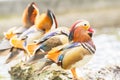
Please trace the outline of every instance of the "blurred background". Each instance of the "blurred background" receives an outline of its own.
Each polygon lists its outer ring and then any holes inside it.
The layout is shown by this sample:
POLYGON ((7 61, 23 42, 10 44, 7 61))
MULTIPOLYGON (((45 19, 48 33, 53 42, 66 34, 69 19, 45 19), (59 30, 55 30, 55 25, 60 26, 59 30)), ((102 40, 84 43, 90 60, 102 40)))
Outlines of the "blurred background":
MULTIPOLYGON (((58 23, 59 26, 63 26, 70 27, 76 20, 81 19, 85 19, 89 21, 91 25, 95 30, 94 40, 97 49, 96 54, 89 64, 88 64, 90 69, 96 69, 100 69, 100 67, 111 65, 120 65, 120 0, 0 0, 0 41, 3 37, 3 32, 5 32, 10 28, 15 26, 19 26, 18 27, 22 25, 22 14, 24 10, 24 9, 29 3, 34 2, 38 5, 40 13, 46 12, 48 8, 49 9, 50 9, 55 13, 58 23)), ((5 71, 9 69, 7 67, 6 70, 3 70, 4 67, 5 69, 5 65, 1 65, 3 66, 0 66, 0 75, 3 75, 8 72, 5 72, 5 71), (4 71, 5 73, 3 73, 4 71)), ((120 80, 120 78, 118 79, 115 80, 120 80)), ((110 80, 112 79, 108 79, 106 80, 110 80)), ((2 62, 1 60, 0 62, 2 62)), ((3 80, 5 80, 4 78, 3 80)), ((8 80, 7 78, 6 80, 8 80)))
POLYGON ((38 5, 40 12, 41 13, 45 12, 47 9, 51 9, 55 14, 58 21, 59 26, 65 26, 70 27, 74 21, 78 20, 79 19, 84 19, 88 20, 91 24, 92 27, 97 28, 95 29, 99 31, 97 31, 96 34, 101 33, 112 33, 120 31, 118 30, 120 25, 120 0, 73 0, 53 0, 0 0, 0 33, 0 37, 3 37, 3 33, 11 27, 18 26, 18 27, 23 24, 22 23, 21 17, 24 9, 28 4, 32 2, 36 2, 38 5))

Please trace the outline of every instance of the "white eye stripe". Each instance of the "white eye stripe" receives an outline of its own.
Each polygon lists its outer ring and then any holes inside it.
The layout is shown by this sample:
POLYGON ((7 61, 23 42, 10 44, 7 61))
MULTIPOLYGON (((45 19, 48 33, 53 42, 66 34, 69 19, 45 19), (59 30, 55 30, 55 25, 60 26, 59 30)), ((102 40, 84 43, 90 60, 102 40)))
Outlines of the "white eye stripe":
POLYGON ((32 6, 35 8, 38 13, 39 13, 39 11, 37 7, 33 4, 32 6))
POLYGON ((76 24, 75 28, 81 26, 85 26, 85 24, 89 26, 90 26, 89 22, 87 21, 83 21, 81 22, 77 24, 76 24))

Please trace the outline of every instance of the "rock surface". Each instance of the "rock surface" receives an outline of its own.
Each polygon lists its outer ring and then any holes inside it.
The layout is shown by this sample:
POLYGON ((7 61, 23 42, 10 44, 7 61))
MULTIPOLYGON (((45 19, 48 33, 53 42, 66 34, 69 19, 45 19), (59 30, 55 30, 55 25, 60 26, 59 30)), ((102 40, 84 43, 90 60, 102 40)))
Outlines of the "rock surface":
MULTIPOLYGON (((38 62, 34 64, 30 65, 23 64, 25 63, 23 62, 22 62, 18 64, 13 67, 11 67, 11 70, 9 72, 11 76, 12 80, 72 80, 72 77, 70 72, 68 71, 66 71, 54 65, 54 68, 53 66, 41 72, 39 70, 39 66, 42 65, 38 62)), ((108 66, 100 69, 101 70, 95 71, 94 71, 88 68, 84 68, 82 69, 87 72, 84 74, 86 75, 82 76, 83 80, 120 80, 120 64, 119 66, 115 65, 110 65, 112 66, 108 66)))
POLYGON ((70 73, 64 70, 63 70, 56 66, 53 67, 55 68, 51 67, 41 72, 39 70, 39 66, 42 64, 38 62, 36 63, 31 65, 27 65, 23 62, 20 63, 19 63, 16 65, 12 67, 11 66, 11 70, 9 72, 11 76, 12 80, 69 80, 73 79, 69 76, 70 74, 70 73))

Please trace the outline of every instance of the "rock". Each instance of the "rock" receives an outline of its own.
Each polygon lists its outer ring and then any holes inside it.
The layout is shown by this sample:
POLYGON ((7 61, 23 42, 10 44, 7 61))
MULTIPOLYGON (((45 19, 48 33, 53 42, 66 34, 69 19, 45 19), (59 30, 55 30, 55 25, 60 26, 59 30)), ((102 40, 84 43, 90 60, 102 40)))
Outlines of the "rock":
POLYGON ((85 77, 85 80, 120 80, 120 66, 114 65, 110 65, 112 66, 107 66, 103 68, 102 68, 99 70, 95 72, 93 71, 89 71, 89 74, 87 74, 83 77, 85 77))
MULTIPOLYGON (((52 66, 46 69, 41 72, 39 69, 40 69, 40 66, 45 62, 39 62, 32 64, 25 64, 24 62, 20 62, 22 63, 19 63, 16 65, 12 67, 11 66, 11 70, 9 72, 11 76, 12 80, 72 80, 71 73, 70 73, 66 70, 64 70, 59 67, 55 65, 50 65, 52 66)), ((104 67, 97 71, 94 71, 88 68, 83 68, 83 70, 87 70, 87 72, 85 72, 85 75, 81 77, 83 77, 84 78, 79 80, 120 80, 120 66, 116 65, 110 65, 112 66, 108 66, 104 67)))
POLYGON ((72 80, 72 78, 68 76, 71 74, 69 72, 62 69, 56 66, 53 67, 55 68, 51 67, 47 69, 42 72, 39 71, 39 67, 41 64, 42 63, 38 62, 34 64, 30 65, 31 64, 25 64, 24 62, 20 62, 22 63, 19 63, 16 65, 12 67, 11 66, 11 70, 9 72, 11 76, 12 80, 72 80))

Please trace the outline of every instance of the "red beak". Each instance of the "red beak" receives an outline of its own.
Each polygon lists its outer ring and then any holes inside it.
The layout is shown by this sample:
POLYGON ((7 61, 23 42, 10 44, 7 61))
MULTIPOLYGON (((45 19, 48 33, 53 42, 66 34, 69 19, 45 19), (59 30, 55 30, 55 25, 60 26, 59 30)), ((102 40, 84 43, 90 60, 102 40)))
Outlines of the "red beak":
POLYGON ((94 31, 95 30, 90 27, 88 30, 89 32, 93 33, 94 31))

